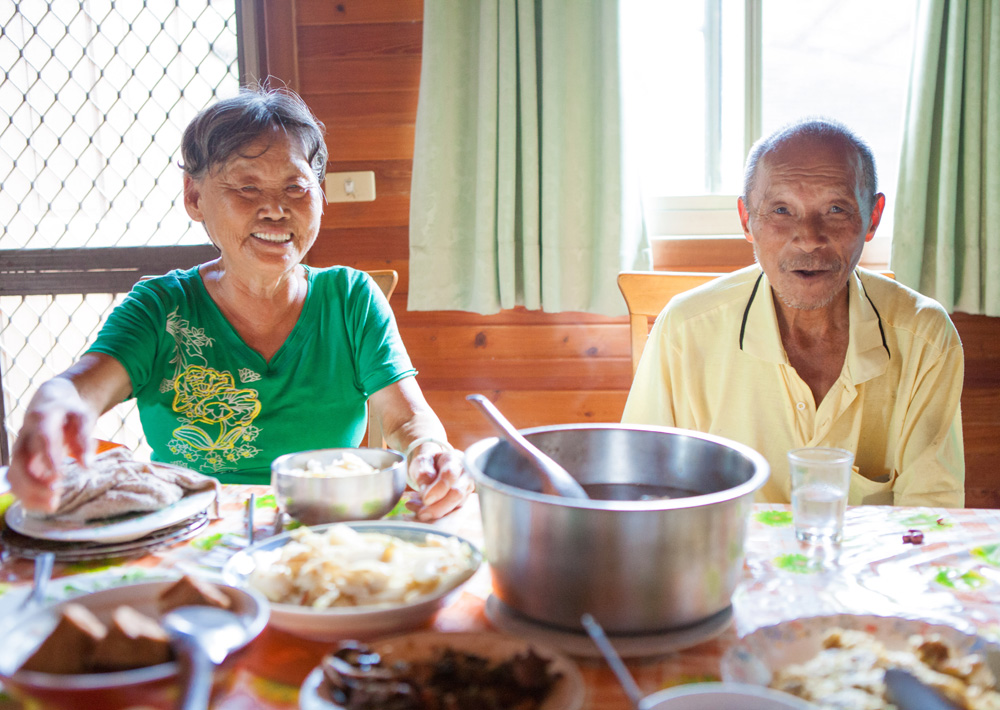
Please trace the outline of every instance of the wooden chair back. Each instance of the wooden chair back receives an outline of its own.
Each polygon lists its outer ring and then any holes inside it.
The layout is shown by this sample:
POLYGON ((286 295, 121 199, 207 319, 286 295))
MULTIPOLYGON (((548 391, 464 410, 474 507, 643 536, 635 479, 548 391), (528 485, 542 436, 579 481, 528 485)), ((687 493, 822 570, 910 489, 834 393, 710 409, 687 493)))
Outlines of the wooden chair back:
POLYGON ((649 333, 650 320, 656 317, 674 296, 723 275, 722 273, 675 271, 626 271, 619 273, 617 282, 629 310, 632 366, 633 374, 636 370, 649 333))

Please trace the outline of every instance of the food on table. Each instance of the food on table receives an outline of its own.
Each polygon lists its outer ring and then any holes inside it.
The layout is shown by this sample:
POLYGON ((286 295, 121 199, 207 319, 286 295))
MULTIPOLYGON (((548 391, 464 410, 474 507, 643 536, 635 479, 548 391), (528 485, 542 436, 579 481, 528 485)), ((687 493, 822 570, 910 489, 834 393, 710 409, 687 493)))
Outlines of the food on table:
POLYGON ((409 603, 452 586, 473 565, 473 551, 469 545, 457 538, 430 535, 422 542, 411 542, 389 534, 373 532, 359 532, 344 524, 335 524, 320 532, 301 527, 291 533, 289 542, 278 549, 257 551, 254 555, 254 568, 248 582, 273 602, 306 606, 318 609, 409 603))
POLYGON ((158 605, 161 613, 165 613, 177 607, 191 605, 212 606, 228 610, 232 605, 231 598, 214 585, 186 574, 176 582, 165 589, 158 596, 158 605))
POLYGON ((290 469, 287 473, 307 477, 347 477, 374 473, 378 470, 356 454, 344 452, 340 459, 324 464, 317 459, 310 459, 306 462, 304 467, 290 469))
POLYGON ((839 629, 830 630, 823 642, 823 648, 817 656, 803 663, 789 666, 776 672, 771 683, 772 687, 813 702, 824 708, 850 710, 880 710, 889 707, 883 673, 889 668, 898 668, 908 671, 966 710, 1000 709, 1000 694, 994 691, 995 679, 977 654, 961 655, 937 634, 915 635, 909 639, 909 649, 890 650, 875 636, 864 631, 839 629))
POLYGON ((112 613, 111 622, 103 639, 99 641, 89 657, 89 667, 96 672, 108 672, 133 669, 169 662, 173 658, 168 636, 159 623, 128 606, 119 606, 112 613))
MULTIPOLYGON (((105 625, 91 610, 78 603, 68 603, 62 608, 59 620, 51 633, 22 665, 20 670, 59 674, 99 673, 129 670, 169 662, 173 657, 168 635, 159 622, 126 605, 120 605, 112 611, 109 625, 105 625)), ((232 600, 216 586, 186 575, 162 591, 157 600, 162 614, 181 605, 203 605, 230 608, 232 600)))
POLYGON ((394 661, 389 663, 369 647, 354 641, 345 641, 323 660, 324 684, 320 689, 333 701, 350 710, 488 710, 494 708, 517 710, 532 710, 539 708, 562 675, 549 671, 550 661, 536 654, 533 649, 500 662, 494 662, 475 654, 446 648, 427 660, 394 661))
POLYGON ((59 506, 56 511, 43 517, 63 521, 82 522, 115 517, 131 513, 150 512, 162 509, 177 502, 187 493, 206 490, 219 490, 218 480, 181 467, 132 460, 128 451, 119 447, 95 456, 90 466, 84 466, 74 461, 67 464, 62 482, 59 506))
POLYGON ((63 674, 72 674, 85 672, 87 668, 86 661, 98 643, 106 634, 106 628, 90 610, 78 604, 68 604, 63 610, 61 616, 54 629, 22 666, 21 670, 63 674))

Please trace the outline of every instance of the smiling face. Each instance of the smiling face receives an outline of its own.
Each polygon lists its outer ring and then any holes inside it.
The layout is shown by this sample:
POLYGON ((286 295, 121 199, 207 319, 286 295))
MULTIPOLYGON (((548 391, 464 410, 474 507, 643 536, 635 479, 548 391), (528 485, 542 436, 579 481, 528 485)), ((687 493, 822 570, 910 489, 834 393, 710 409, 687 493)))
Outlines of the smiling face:
POLYGON ((780 302, 788 308, 814 310, 830 305, 844 292, 849 277, 858 263, 864 244, 873 237, 884 206, 884 195, 863 195, 863 180, 858 158, 849 143, 837 137, 796 136, 788 140, 762 159, 751 195, 739 202, 740 217, 747 239, 753 243, 755 255, 780 302))
POLYGON ((228 268, 261 276, 280 275, 293 269, 302 259, 317 237, 322 213, 321 188, 300 140, 276 127, 270 133, 251 142, 224 164, 197 178, 186 175, 184 181, 184 199, 187 212, 194 220, 203 222, 211 240, 222 251, 222 260, 228 268))

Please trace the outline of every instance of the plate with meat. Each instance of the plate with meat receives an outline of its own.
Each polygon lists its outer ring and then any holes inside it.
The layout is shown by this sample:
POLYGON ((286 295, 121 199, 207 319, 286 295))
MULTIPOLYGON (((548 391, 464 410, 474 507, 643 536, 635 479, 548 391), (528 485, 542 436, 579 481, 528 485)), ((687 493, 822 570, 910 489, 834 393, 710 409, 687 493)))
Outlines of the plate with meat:
POLYGON ((516 707, 520 710, 578 710, 584 706, 585 690, 579 670, 569 658, 545 646, 495 632, 449 633, 428 631, 387 638, 367 643, 342 641, 306 679, 300 691, 300 710, 371 710, 390 707, 396 710, 421 710, 438 707, 461 708, 516 707))

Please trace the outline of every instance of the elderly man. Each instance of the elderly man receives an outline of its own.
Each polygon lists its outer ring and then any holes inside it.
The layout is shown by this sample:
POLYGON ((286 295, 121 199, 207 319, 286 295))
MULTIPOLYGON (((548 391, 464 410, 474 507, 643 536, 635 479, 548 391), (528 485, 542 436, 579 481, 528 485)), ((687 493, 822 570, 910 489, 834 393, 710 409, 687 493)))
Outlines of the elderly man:
POLYGON ((964 503, 964 458, 960 409, 964 362, 960 338, 940 304, 890 279, 857 268, 864 244, 874 237, 886 200, 877 190, 874 161, 869 147, 846 128, 828 120, 800 122, 757 142, 748 158, 739 212, 746 238, 753 244, 757 264, 674 298, 657 319, 631 388, 623 418, 625 422, 675 426, 719 435, 754 447, 768 459, 773 473, 757 498, 770 502, 788 502, 791 496, 786 451, 803 446, 839 446, 855 453, 849 503, 962 507, 964 503))

